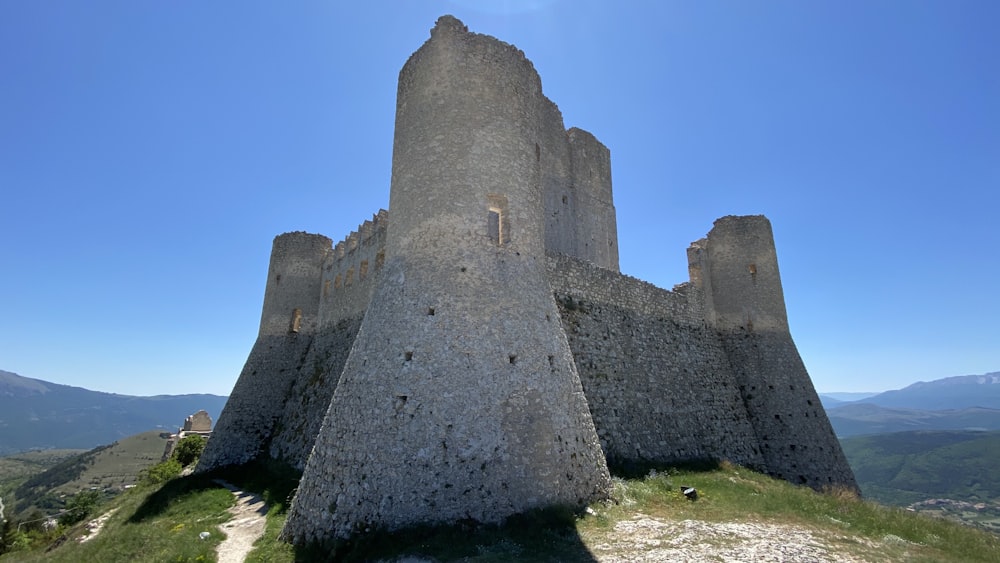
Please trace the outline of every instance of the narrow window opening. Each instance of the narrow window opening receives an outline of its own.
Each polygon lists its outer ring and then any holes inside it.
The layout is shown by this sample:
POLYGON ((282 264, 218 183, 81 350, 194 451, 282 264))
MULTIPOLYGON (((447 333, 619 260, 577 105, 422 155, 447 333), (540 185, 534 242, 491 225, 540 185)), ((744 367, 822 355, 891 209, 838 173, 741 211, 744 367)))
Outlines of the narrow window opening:
POLYGON ((516 364, 517 356, 512 354, 510 355, 509 356, 509 363, 513 365, 514 364, 516 364))
POLYGON ((275 278, 275 280, 276 284, 280 284, 281 280, 281 274, 277 274, 275 278))
POLYGON ((293 310, 292 317, 290 327, 290 333, 298 333, 300 329, 301 319, 302 312, 300 308, 296 308, 293 310))
POLYGON ((564 204, 568 204, 568 197, 565 195, 563 195, 561 199, 562 203, 564 204))
POLYGON ((413 356, 413 352, 411 351, 405 351, 404 356, 405 361, 409 362, 410 361, 411 361, 413 356))
POLYGON ((493 194, 488 194, 487 232, 490 238, 496 245, 500 246, 511 242, 508 204, 507 197, 503 195, 493 194))
POLYGON ((434 316, 435 314, 435 310, 433 307, 429 307, 431 308, 428 308, 427 315, 430 316, 434 316))

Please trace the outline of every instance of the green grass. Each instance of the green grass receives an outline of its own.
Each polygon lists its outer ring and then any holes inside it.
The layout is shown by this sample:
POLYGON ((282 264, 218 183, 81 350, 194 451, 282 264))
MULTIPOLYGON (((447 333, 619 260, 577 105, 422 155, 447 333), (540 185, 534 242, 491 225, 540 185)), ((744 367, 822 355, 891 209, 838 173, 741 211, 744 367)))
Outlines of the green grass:
POLYGON ((1000 561, 1000 537, 962 525, 859 499, 847 491, 835 490, 822 494, 724 463, 721 468, 711 471, 671 470, 638 480, 616 480, 615 497, 620 502, 598 509, 596 518, 583 520, 578 527, 584 536, 620 520, 637 511, 653 516, 675 520, 729 521, 738 520, 796 525, 816 530, 831 543, 858 555, 876 560, 1000 561), (681 485, 699 489, 699 499, 694 502, 688 501, 679 490, 681 485), (874 552, 869 546, 872 542, 881 544, 874 552))
MULTIPOLYGON (((175 562, 216 561, 215 548, 224 536, 217 526, 231 517, 226 510, 235 503, 233 494, 203 477, 188 477, 172 480, 161 487, 139 486, 118 497, 111 505, 117 509, 98 536, 87 543, 79 544, 73 539, 82 533, 83 523, 66 532, 63 543, 50 551, 16 552, 0 557, 0 561, 35 561, 76 563, 80 561, 168 561, 175 562), (212 535, 206 540, 200 539, 199 534, 206 531, 212 535)), ((110 508, 106 506, 97 512, 103 512, 110 508)))
POLYGON ((613 501, 591 504, 589 515, 556 508, 514 517, 502 526, 478 525, 470 522, 447 526, 421 526, 393 532, 373 531, 326 548, 293 547, 278 539, 298 476, 296 470, 270 462, 216 475, 178 478, 159 488, 137 488, 113 501, 120 507, 98 538, 82 546, 68 542, 48 553, 12 559, 18 561, 214 561, 214 548, 221 536, 215 527, 229 517, 225 509, 233 503, 233 496, 210 480, 219 475, 245 489, 262 493, 269 505, 267 529, 246 561, 277 563, 299 561, 362 561, 413 555, 444 561, 498 562, 509 561, 593 560, 592 550, 615 536, 615 524, 642 515, 667 521, 750 522, 803 527, 826 544, 859 558, 882 561, 1000 562, 1000 537, 972 528, 859 499, 844 491, 816 492, 727 464, 711 469, 669 469, 636 478, 614 480, 613 501), (680 492, 681 485, 697 487, 700 497, 692 503, 680 492), (201 530, 213 533, 209 540, 198 540, 201 530))
MULTIPOLYGON (((391 533, 376 531, 333 546, 333 560, 344 561, 389 560, 404 555, 415 555, 441 561, 459 560, 473 562, 514 561, 593 560, 590 549, 614 536, 614 524, 641 514, 669 521, 694 520, 713 522, 761 522, 806 528, 835 548, 872 561, 1000 562, 1000 537, 955 523, 865 501, 848 492, 836 489, 822 494, 737 467, 726 464, 711 469, 704 465, 686 469, 671 469, 631 479, 615 478, 613 501, 591 505, 592 514, 582 515, 559 509, 540 511, 513 518, 502 526, 460 525, 415 527, 391 533), (698 488, 699 500, 691 502, 680 491, 681 485, 698 488)), ((330 556, 328 550, 293 548, 277 539, 286 514, 271 512, 267 532, 248 561, 290 562, 298 560, 322 560, 330 556)))

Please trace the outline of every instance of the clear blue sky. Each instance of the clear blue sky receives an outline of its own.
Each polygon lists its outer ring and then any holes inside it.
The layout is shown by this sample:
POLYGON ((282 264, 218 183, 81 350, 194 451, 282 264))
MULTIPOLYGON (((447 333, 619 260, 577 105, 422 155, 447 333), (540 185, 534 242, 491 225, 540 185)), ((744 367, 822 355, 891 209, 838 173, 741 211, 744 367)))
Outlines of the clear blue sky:
POLYGON ((793 336, 819 391, 877 391, 942 377, 1000 370, 1000 227, 1000 2, 980 1, 609 2, 589 0, 346 2, 41 2, 2 0, 0 15, 0 369, 61 383, 128 394, 230 392, 256 335, 271 242, 278 233, 302 229, 340 239, 388 201, 396 77, 407 57, 425 41, 438 15, 452 13, 477 32, 493 35, 521 48, 539 71, 544 91, 562 110, 566 125, 590 130, 611 149, 622 271, 668 289, 687 279, 685 249, 725 214, 765 214, 772 220, 793 336))

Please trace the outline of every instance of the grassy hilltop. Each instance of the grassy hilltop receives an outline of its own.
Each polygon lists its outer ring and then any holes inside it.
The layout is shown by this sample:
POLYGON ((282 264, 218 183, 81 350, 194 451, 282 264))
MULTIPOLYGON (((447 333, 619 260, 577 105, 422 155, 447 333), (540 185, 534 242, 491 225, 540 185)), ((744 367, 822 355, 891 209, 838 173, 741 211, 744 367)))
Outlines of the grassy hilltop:
MULTIPOLYGON (((593 504, 583 513, 554 509, 513 518, 504 526, 477 526, 470 523, 444 527, 425 527, 388 533, 372 530, 362 533, 351 542, 323 548, 298 549, 276 540, 288 508, 287 500, 297 481, 296 473, 270 465, 231 471, 223 476, 247 490, 262 492, 270 507, 266 531, 247 561, 343 560, 358 561, 413 555, 440 561, 513 561, 747 560, 763 555, 780 555, 787 560, 848 561, 1000 561, 1000 537, 965 526, 861 500, 840 491, 821 494, 730 465, 704 469, 670 469, 635 478, 615 478, 613 501, 593 504), (696 487, 698 500, 688 500, 680 487, 696 487)), ((163 484, 141 483, 96 512, 111 512, 105 528, 94 540, 81 544, 74 540, 85 531, 82 524, 65 529, 50 551, 17 552, 0 557, 0 561, 212 561, 223 535, 219 530, 235 497, 207 476, 173 478, 163 484)))

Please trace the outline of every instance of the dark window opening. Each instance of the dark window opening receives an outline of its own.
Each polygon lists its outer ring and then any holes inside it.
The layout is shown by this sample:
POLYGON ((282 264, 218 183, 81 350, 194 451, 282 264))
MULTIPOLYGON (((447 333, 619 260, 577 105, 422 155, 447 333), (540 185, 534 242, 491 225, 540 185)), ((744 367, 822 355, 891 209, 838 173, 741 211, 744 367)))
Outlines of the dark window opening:
POLYGON ((490 239, 496 244, 501 244, 500 219, 500 214, 498 210, 490 209, 489 212, 487 228, 490 239))

